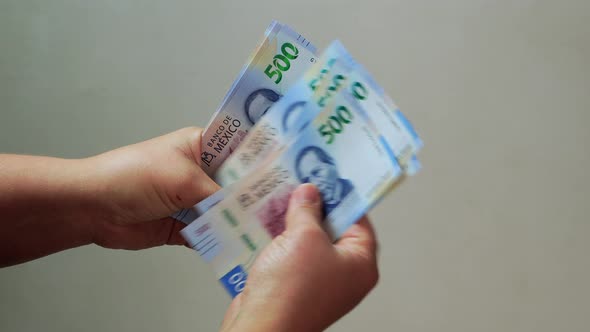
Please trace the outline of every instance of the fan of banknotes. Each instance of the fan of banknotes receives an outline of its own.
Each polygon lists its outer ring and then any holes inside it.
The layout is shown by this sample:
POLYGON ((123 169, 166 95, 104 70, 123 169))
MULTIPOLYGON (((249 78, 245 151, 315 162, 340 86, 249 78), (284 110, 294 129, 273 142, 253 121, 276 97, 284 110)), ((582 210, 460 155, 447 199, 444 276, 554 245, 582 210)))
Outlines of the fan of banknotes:
POLYGON ((190 209, 180 211, 172 216, 188 224, 181 233, 194 250, 208 263, 231 296, 239 294, 245 286, 248 271, 257 256, 266 245, 285 228, 285 214, 291 193, 300 183, 314 183, 322 195, 326 230, 334 241, 348 228, 408 176, 414 175, 421 167, 416 155, 423 144, 408 120, 363 67, 355 61, 340 42, 334 41, 319 55, 311 42, 284 24, 273 22, 225 97, 203 133, 201 163, 204 170, 221 185, 222 189, 190 209))

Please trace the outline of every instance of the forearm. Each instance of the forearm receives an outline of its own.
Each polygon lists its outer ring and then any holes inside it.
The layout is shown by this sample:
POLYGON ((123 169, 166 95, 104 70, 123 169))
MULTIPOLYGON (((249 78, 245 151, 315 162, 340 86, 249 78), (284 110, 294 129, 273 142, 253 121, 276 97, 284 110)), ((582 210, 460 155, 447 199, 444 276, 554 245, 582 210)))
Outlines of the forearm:
MULTIPOLYGON (((245 313, 238 313, 236 317, 225 322, 219 332, 297 332, 301 331, 312 332, 320 332, 324 330, 324 327, 318 326, 320 321, 314 321, 314 318, 302 316, 295 310, 286 315, 282 315, 272 311, 245 313)), ((269 303, 269 306, 273 305, 269 303)))
POLYGON ((285 298, 276 298, 274 303, 258 303, 259 308, 251 308, 241 303, 244 299, 245 294, 241 294, 240 297, 236 298, 227 312, 220 330, 220 332, 295 332, 303 331, 310 332, 320 332, 325 329, 317 325, 319 321, 312 318, 303 316, 297 311, 295 306, 291 307, 288 299, 290 295, 284 294, 285 298), (287 304, 287 306, 280 305, 281 302, 287 304), (264 307, 264 311, 259 309, 264 307))
POLYGON ((17 264, 63 250, 91 243, 92 237, 90 221, 100 209, 97 205, 100 200, 95 200, 97 187, 91 175, 89 166, 85 160, 68 160, 55 158, 11 155, 0 155, 0 267, 17 264))

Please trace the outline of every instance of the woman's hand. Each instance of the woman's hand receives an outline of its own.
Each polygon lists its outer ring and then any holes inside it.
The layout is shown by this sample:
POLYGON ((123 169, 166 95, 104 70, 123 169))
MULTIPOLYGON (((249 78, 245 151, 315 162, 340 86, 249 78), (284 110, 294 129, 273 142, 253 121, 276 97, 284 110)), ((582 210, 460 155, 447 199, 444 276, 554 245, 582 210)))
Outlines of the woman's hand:
POLYGON ((191 207, 199 201, 213 193, 219 188, 201 169, 198 162, 201 144, 201 128, 186 128, 163 136, 85 159, 73 160, 45 157, 10 155, 0 155, 0 267, 20 263, 66 249, 92 243, 108 248, 125 249, 140 249, 167 244, 184 244, 179 232, 184 225, 168 216, 180 209, 191 207))
POLYGON ((250 271, 244 291, 234 299, 224 319, 222 331, 304 331, 309 332, 322 331, 357 305, 377 283, 378 273, 376 253, 377 245, 375 234, 366 216, 351 227, 334 245, 321 225, 322 217, 320 196, 316 188, 309 184, 304 184, 293 193, 287 214, 287 229, 265 248, 250 271))
POLYGON ((184 224, 168 216, 183 208, 189 208, 218 190, 219 186, 206 175, 199 165, 199 158, 201 146, 201 128, 186 128, 157 138, 111 151, 85 161, 99 174, 97 185, 106 214, 91 223, 92 242, 107 248, 140 249, 167 244, 185 244, 179 232, 184 224))

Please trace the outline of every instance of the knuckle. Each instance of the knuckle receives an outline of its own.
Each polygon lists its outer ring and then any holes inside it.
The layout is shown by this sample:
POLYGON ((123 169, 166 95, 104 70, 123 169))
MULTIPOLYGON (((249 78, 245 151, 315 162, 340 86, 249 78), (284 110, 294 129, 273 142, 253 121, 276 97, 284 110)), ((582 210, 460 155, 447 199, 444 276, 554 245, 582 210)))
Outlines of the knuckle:
POLYGON ((377 284, 379 282, 380 276, 379 270, 377 266, 377 264, 372 264, 372 266, 369 273, 369 283, 370 289, 374 288, 377 284))
POLYGON ((185 141, 186 151, 187 151, 186 155, 197 164, 199 164, 200 157, 201 151, 201 141, 202 129, 198 127, 186 127, 180 130, 183 131, 183 137, 186 137, 185 141))
POLYGON ((178 130, 179 132, 183 134, 190 135, 196 134, 200 135, 202 130, 200 127, 194 126, 188 126, 178 130))
POLYGON ((376 259, 379 247, 378 241, 373 237, 367 239, 367 247, 369 252, 370 258, 374 260, 376 259))
POLYGON ((375 260, 371 260, 367 265, 366 263, 364 270, 362 279, 364 287, 367 292, 373 289, 377 284, 380 278, 380 275, 379 270, 377 264, 375 260))
POLYGON ((322 219, 322 215, 321 206, 317 204, 311 203, 300 203, 300 205, 294 207, 295 212, 303 218, 309 219, 311 221, 319 223, 322 219))
POLYGON ((176 190, 176 194, 177 198, 181 201, 179 205, 186 204, 191 204, 194 199, 195 201, 195 190, 198 186, 198 182, 195 175, 191 170, 187 170, 179 180, 179 182, 176 190))
MULTIPOLYGON (((310 225, 305 227, 300 227, 299 230, 298 235, 308 241, 316 241, 324 237, 323 230, 319 227, 312 227, 312 225, 310 225)), ((306 221, 309 222, 311 221, 306 221)))

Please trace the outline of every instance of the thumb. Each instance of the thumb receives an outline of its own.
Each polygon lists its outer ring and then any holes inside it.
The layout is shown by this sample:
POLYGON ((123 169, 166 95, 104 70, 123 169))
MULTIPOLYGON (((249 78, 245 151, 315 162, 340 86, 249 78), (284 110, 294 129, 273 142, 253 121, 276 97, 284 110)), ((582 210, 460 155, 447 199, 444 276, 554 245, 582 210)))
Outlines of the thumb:
MULTIPOLYGON (((211 195, 221 188, 202 168, 200 161, 202 128, 193 127, 187 127, 170 134, 173 144, 181 151, 184 158, 183 168, 184 172, 177 170, 176 172, 180 178, 176 189, 181 200, 178 205, 183 208, 190 208, 203 199, 211 195)), ((181 164, 177 164, 176 167, 180 168, 181 164)))
POLYGON ((324 232, 322 228, 321 223, 323 218, 321 197, 316 187, 312 184, 305 183, 301 185, 295 190, 291 196, 286 217, 286 228, 293 231, 299 229, 299 230, 306 229, 311 230, 315 229, 324 232))

